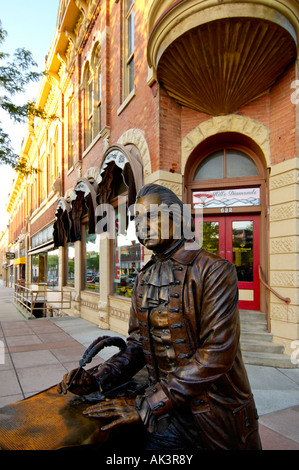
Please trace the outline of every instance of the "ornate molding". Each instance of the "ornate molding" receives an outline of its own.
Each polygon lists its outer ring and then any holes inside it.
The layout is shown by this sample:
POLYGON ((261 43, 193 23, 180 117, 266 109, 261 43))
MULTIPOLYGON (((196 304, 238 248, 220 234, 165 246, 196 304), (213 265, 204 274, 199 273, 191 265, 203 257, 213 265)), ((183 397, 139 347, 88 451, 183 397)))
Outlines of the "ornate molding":
POLYGON ((61 193, 61 189, 62 185, 61 182, 61 178, 59 177, 53 182, 52 187, 52 191, 54 191, 54 193, 58 193, 59 194, 61 193))
POLYGON ((109 126, 105 126, 101 131, 100 133, 102 138, 104 142, 104 151, 105 151, 109 148, 110 142, 110 140, 111 130, 109 126))
POLYGON ((78 160, 75 164, 74 166, 77 171, 78 177, 78 178, 82 177, 82 161, 80 160, 78 160))
POLYGON ((70 199, 70 201, 73 197, 75 190, 74 192, 74 188, 72 188, 68 189, 65 193, 64 198, 66 199, 70 199))
POLYGON ((289 271, 272 271, 271 273, 270 271, 271 286, 276 287, 293 288, 298 287, 299 283, 299 273, 296 271, 291 272, 289 271))
POLYGON ((111 316, 120 320, 126 321, 126 323, 129 319, 129 313, 116 308, 111 308, 110 306, 110 316, 111 316))
POLYGON ((282 303, 278 304, 272 303, 271 306, 271 319, 274 320, 280 321, 284 321, 288 320, 288 322, 297 323, 299 322, 299 314, 297 306, 289 305, 288 306, 282 303))
POLYGON ((299 183, 299 170, 293 170, 280 174, 270 177, 270 190, 279 189, 279 188, 299 183))
POLYGON ((288 219, 294 219, 297 217, 299 210, 299 203, 295 201, 292 202, 278 205, 270 207, 270 222, 283 220, 288 219))
POLYGON ((278 254, 297 253, 299 250, 299 237, 285 237, 287 238, 282 238, 272 239, 270 242, 270 253, 273 254, 278 254))
POLYGON ((98 310, 98 304, 93 302, 81 299, 81 306, 84 306, 93 310, 98 310))
POLYGON ((133 144, 138 148, 142 160, 143 166, 143 173, 144 179, 152 173, 151 167, 151 162, 149 149, 146 141, 145 136, 143 131, 139 129, 132 128, 127 131, 119 138, 118 143, 122 145, 133 144))
POLYGON ((100 174, 100 172, 99 168, 95 167, 90 167, 86 172, 84 175, 84 178, 88 179, 92 178, 96 181, 97 181, 100 174))

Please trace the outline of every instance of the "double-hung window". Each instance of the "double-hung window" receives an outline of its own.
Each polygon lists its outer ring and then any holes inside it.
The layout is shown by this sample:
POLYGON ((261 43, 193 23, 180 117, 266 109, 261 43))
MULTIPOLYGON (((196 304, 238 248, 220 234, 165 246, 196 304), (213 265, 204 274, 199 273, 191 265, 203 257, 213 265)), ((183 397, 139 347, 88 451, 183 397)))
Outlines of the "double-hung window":
POLYGON ((91 143, 93 139, 93 126, 94 104, 94 91, 93 89, 94 85, 93 78, 93 74, 90 69, 88 62, 85 69, 84 82, 84 104, 85 110, 84 108, 85 114, 85 148, 87 148, 91 143))
POLYGON ((134 88, 134 32, 135 28, 134 7, 134 0, 124 0, 124 99, 132 92, 134 88))

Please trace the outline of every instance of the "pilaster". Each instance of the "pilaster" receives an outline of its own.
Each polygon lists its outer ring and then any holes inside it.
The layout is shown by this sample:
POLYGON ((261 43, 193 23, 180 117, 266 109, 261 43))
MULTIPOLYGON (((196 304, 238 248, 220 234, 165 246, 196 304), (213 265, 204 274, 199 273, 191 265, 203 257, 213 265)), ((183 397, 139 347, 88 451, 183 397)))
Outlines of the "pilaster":
POLYGON ((286 354, 292 354, 291 342, 299 338, 299 235, 299 158, 294 158, 275 165, 271 170, 270 181, 270 234, 270 273, 269 283, 272 288, 282 296, 291 300, 289 304, 282 301, 271 293, 270 298, 270 311, 271 331, 274 336, 274 341, 284 345, 286 354))

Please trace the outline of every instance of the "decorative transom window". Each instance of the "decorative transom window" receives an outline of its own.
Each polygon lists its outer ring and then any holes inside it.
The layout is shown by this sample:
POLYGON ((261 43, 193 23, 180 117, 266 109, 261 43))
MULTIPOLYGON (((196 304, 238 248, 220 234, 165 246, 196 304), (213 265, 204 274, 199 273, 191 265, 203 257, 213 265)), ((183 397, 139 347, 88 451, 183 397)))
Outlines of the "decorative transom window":
POLYGON ((200 163, 194 173, 194 181, 210 180, 227 178, 250 177, 259 175, 258 169, 253 160, 246 154, 239 150, 224 148, 226 149, 219 150, 211 154, 200 163))

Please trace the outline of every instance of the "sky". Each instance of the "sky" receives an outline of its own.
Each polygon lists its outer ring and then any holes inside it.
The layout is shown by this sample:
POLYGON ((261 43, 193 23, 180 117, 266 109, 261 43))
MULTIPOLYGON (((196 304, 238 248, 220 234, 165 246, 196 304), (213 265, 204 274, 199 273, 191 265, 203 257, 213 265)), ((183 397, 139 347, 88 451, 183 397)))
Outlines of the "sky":
MULTIPOLYGON (((0 51, 12 54, 17 48, 24 47, 32 52, 33 58, 38 65, 37 71, 44 71, 45 57, 49 51, 55 32, 59 4, 59 0, 16 0, 10 1, 4 0, 0 0, 0 18, 3 28, 8 32, 5 41, 0 47, 0 51)), ((0 165, 0 232, 6 227, 8 217, 6 211, 7 196, 8 196, 14 175, 13 170, 6 165, 0 165)), ((19 154, 21 149, 21 143, 26 131, 27 126, 14 124, 6 114, 0 112, 0 119, 4 130, 9 135, 16 153, 19 154)), ((17 96, 16 99, 20 104, 26 102, 27 100, 35 98, 39 83, 38 82, 29 86, 23 96, 17 96)))

